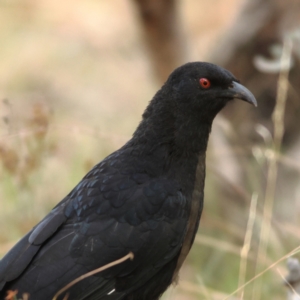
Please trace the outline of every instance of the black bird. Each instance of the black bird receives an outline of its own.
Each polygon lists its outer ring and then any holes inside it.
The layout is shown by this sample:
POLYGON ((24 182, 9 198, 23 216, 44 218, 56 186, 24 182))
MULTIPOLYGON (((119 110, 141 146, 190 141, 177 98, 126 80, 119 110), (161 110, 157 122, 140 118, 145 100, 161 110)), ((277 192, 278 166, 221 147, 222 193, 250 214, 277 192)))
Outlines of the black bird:
MULTIPOLYGON (((230 101, 235 98, 243 100, 256 106, 255 97, 228 71, 211 63, 195 62, 186 64, 176 69, 150 102, 143 115, 142 120, 130 140, 121 148, 107 157, 93 168, 71 192, 39 223, 12 248, 0 262, 0 299, 4 298, 7 290, 18 290, 20 296, 26 292, 30 294, 30 300, 51 300, 58 291, 80 276, 125 256, 131 252, 134 258, 84 279, 67 289, 69 300, 90 299, 121 300, 157 300, 174 280, 193 243, 199 222, 203 205, 203 194, 205 175, 205 154, 213 120, 217 113, 230 101)), ((63 292, 57 299, 63 299, 67 292, 63 292)))

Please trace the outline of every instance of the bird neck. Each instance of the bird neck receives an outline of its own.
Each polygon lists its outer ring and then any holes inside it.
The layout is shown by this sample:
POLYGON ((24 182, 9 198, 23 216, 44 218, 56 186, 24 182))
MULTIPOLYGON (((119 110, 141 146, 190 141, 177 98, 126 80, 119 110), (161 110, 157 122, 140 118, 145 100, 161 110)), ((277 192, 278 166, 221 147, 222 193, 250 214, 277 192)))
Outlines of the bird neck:
POLYGON ((197 112, 190 112, 190 115, 187 115, 182 112, 179 112, 177 107, 174 107, 174 101, 170 101, 166 100, 166 95, 158 93, 150 103, 144 113, 143 118, 135 132, 131 141, 134 145, 139 146, 141 152, 145 154, 149 153, 153 155, 156 152, 160 152, 160 149, 165 149, 169 155, 178 159, 182 157, 185 159, 190 156, 197 156, 201 153, 205 153, 207 146, 209 136, 211 129, 212 121, 203 121, 197 116, 197 112), (161 100, 162 96, 165 99, 161 100))
POLYGON ((206 152, 209 136, 211 129, 211 123, 202 122, 196 119, 192 119, 187 122, 184 117, 181 121, 180 115, 175 122, 175 126, 176 130, 175 129, 174 137, 175 147, 177 151, 185 156, 194 155, 195 153, 198 157, 198 154, 206 152))
POLYGON ((156 98, 154 98, 149 105, 143 115, 143 119, 136 130, 132 138, 124 147, 128 149, 131 156, 138 156, 142 158, 139 162, 141 169, 147 170, 148 173, 154 176, 165 176, 174 178, 181 183, 182 187, 191 200, 192 195, 189 195, 193 189, 198 168, 202 169, 197 180, 203 190, 204 185, 205 169, 205 155, 209 136, 211 128, 211 122, 201 122, 201 118, 195 115, 187 116, 177 112, 170 101, 169 105, 160 105, 160 103, 155 104, 156 98))
POLYGON ((137 129, 131 141, 127 144, 131 150, 133 147, 135 151, 130 150, 131 155, 142 157, 142 161, 139 162, 141 169, 147 170, 147 174, 151 174, 155 177, 160 176, 165 176, 168 178, 172 178, 179 182, 187 199, 192 200, 192 192, 195 186, 197 180, 197 192, 199 189, 199 199, 203 197, 202 191, 204 187, 205 171, 205 155, 207 147, 208 139, 211 127, 209 124, 200 124, 194 129, 190 129, 190 126, 179 119, 176 120, 171 116, 164 118, 153 116, 150 120, 144 119, 137 129))

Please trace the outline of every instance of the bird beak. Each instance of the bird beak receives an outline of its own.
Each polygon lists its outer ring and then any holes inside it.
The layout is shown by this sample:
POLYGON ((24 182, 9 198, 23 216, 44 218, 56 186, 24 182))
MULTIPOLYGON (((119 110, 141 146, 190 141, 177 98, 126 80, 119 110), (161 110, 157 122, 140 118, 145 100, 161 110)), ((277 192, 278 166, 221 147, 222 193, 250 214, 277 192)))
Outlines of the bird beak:
POLYGON ((232 97, 233 98, 242 100, 247 102, 257 107, 257 102, 253 94, 246 88, 242 85, 236 82, 233 82, 229 89, 227 90, 229 90, 232 97))

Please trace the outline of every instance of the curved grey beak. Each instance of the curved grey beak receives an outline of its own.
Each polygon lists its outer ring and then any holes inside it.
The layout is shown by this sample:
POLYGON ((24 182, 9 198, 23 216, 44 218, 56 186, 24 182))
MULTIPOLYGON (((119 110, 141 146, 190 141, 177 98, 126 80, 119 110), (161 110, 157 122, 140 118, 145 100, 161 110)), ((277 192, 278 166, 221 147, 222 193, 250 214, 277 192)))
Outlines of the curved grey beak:
POLYGON ((245 101, 257 107, 257 102, 254 96, 247 88, 240 84, 236 82, 233 82, 231 86, 228 90, 229 90, 232 97, 238 99, 245 101))

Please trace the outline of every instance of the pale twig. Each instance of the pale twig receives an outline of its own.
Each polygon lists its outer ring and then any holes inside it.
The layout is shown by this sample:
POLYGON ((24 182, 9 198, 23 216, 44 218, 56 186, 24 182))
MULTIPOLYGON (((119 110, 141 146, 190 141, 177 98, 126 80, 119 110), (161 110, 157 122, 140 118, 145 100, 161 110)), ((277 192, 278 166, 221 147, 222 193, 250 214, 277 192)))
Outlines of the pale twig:
POLYGON ((89 272, 77 278, 71 282, 63 288, 58 291, 55 295, 52 300, 57 300, 57 297, 74 285, 79 282, 86 278, 94 275, 105 270, 110 268, 123 262, 129 259, 133 261, 134 255, 131 251, 127 255, 118 260, 112 262, 106 265, 89 272))

